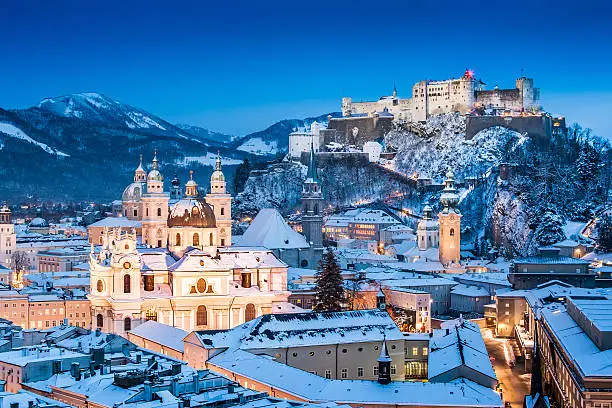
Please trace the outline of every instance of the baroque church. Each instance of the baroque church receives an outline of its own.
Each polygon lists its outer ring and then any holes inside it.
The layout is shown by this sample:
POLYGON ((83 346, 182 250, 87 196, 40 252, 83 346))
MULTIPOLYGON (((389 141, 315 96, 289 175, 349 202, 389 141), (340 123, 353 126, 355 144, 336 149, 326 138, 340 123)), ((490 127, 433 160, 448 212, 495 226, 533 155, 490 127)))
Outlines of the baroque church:
POLYGON ((134 174, 134 181, 123 191, 121 211, 124 217, 140 227, 140 238, 136 228, 104 228, 100 237, 101 245, 97 251, 92 247, 90 258, 90 296, 93 326, 112 333, 123 334, 147 320, 154 320, 188 331, 203 329, 227 329, 277 309, 282 311, 287 298, 287 265, 275 256, 271 250, 261 247, 232 247, 231 216, 231 196, 227 192, 225 179, 219 157, 210 181, 210 192, 201 197, 192 171, 182 194, 178 180, 173 180, 170 195, 165 188, 156 153, 147 174, 141 162, 134 174))

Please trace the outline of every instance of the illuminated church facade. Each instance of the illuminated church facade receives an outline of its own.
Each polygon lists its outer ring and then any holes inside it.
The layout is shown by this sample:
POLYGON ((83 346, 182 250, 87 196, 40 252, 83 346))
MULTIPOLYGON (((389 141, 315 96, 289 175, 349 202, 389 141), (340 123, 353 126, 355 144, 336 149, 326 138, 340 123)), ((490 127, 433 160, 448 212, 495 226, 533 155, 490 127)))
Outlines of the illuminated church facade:
POLYGON ((92 326, 107 332, 123 334, 147 320, 154 320, 188 331, 204 329, 228 329, 263 314, 273 313, 273 306, 280 310, 287 299, 287 266, 268 249, 231 247, 231 195, 227 193, 225 178, 218 158, 210 183, 210 191, 204 196, 200 195, 192 171, 183 194, 175 192, 178 183, 173 181, 171 195, 165 191, 163 179, 156 154, 147 174, 141 162, 134 174, 134 181, 124 191, 122 198, 122 215, 130 220, 140 222, 141 236, 137 237, 136 229, 116 228, 105 228, 102 233, 100 250, 90 254, 90 298, 92 311, 92 326))

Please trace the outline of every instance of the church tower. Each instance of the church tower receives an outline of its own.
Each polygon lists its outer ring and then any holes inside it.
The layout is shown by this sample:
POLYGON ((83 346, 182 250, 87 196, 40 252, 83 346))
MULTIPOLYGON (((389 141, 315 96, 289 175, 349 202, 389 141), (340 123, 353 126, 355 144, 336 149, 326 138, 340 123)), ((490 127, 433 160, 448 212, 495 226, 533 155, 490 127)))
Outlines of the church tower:
POLYGON ((439 243, 439 227, 438 222, 432 219, 432 209, 427 202, 423 210, 423 219, 417 224, 417 242, 419 250, 426 250, 432 248, 438 247, 439 243))
POLYGON ((5 203, 0 209, 0 265, 4 266, 11 269, 13 268, 12 261, 12 256, 16 249, 16 236, 13 222, 12 221, 12 215, 11 211, 5 203))
POLYGON ((390 368, 392 360, 389 355, 387 351, 386 342, 384 338, 383 340, 380 355, 377 361, 378 363, 378 382, 383 385, 389 384, 391 381, 391 372, 390 368))
POLYGON ((166 246, 167 242, 167 225, 169 196, 164 191, 164 186, 163 177, 159 170, 157 155, 156 151, 152 163, 152 168, 147 177, 147 191, 142 197, 142 240, 145 245, 161 248, 166 246))
POLYGON ((445 266, 452 264, 458 264, 460 259, 460 236, 461 214, 457 208, 459 200, 455 187, 454 175, 450 169, 446 174, 445 187, 440 198, 443 207, 442 211, 438 214, 440 227, 439 234, 439 254, 440 262, 445 266))
POLYGON ((306 239, 314 249, 322 249, 323 245, 322 238, 322 229, 323 221, 322 217, 323 203, 323 196, 318 177, 316 167, 316 160, 313 146, 311 146, 310 159, 306 179, 303 185, 302 198, 302 232, 306 239))
POLYGON ((227 246, 231 246, 232 239, 231 204, 231 195, 227 193, 225 177, 222 170, 220 155, 218 154, 215 167, 210 180, 210 191, 205 198, 206 202, 213 208, 218 232, 217 245, 221 247, 227 246))
POLYGON ((142 165, 142 159, 143 157, 141 153, 140 158, 140 160, 139 165, 135 171, 134 178, 134 183, 143 182, 143 183, 147 181, 147 174, 142 165))

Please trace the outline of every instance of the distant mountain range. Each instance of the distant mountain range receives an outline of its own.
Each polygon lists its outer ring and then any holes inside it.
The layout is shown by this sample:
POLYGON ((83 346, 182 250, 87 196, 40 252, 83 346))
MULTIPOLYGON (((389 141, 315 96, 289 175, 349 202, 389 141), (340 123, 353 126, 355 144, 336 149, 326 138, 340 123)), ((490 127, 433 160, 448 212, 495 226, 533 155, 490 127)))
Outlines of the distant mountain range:
POLYGON ((293 129, 310 123, 313 119, 281 121, 260 132, 238 138, 191 125, 174 125, 150 113, 96 93, 82 93, 43 99, 37 106, 26 109, 10 110, 0 109, 0 200, 16 201, 29 197, 51 200, 75 200, 99 201, 119 199, 123 188, 130 182, 140 154, 144 154, 144 161, 147 166, 155 149, 159 151, 160 164, 168 185, 175 174, 185 182, 188 167, 196 170, 196 178, 203 188, 207 187, 209 177, 218 151, 228 169, 228 178, 232 179, 232 169, 247 157, 253 160, 262 160, 287 151, 287 135, 293 129), (274 146, 266 151, 261 145, 274 146))

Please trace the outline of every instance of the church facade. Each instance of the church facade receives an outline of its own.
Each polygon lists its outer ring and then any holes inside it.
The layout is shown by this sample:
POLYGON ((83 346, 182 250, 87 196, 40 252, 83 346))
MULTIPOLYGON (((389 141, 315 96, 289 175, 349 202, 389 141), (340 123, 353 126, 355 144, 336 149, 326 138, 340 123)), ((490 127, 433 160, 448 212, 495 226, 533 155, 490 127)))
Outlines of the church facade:
MULTIPOLYGON (((92 250, 89 261, 90 265, 92 327, 98 327, 107 332, 123 334, 147 320, 154 320, 188 331, 204 329, 228 329, 263 314, 272 313, 273 304, 287 301, 287 265, 281 261, 268 249, 231 247, 231 197, 228 193, 219 157, 211 179, 209 193, 202 197, 191 172, 183 194, 174 193, 172 202, 165 189, 156 154, 147 174, 141 163, 135 171, 134 180, 125 190, 122 197, 122 212, 125 218, 142 223, 141 246, 135 230, 127 232, 125 228, 105 228, 101 238, 102 244, 99 251, 92 250)), ((172 190, 176 189, 177 183, 173 182, 172 190)))

